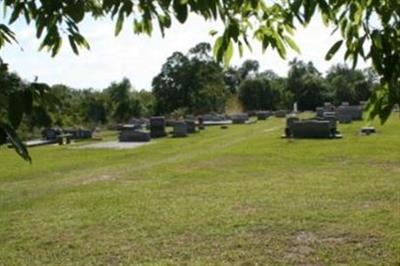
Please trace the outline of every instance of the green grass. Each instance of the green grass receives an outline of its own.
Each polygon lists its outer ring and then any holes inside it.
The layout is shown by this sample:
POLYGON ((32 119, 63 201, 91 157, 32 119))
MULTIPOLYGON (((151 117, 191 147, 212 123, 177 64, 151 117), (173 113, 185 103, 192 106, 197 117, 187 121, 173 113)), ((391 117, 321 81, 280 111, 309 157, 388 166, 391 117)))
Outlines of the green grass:
POLYGON ((134 264, 157 265, 232 265, 277 265, 309 264, 314 265, 348 264, 355 265, 400 265, 400 119, 394 117, 373 136, 359 136, 357 132, 363 122, 339 126, 345 138, 338 140, 301 140, 291 141, 280 139, 284 121, 275 119, 251 125, 231 126, 226 130, 215 127, 185 139, 161 139, 135 150, 77 149, 72 146, 53 146, 32 148, 33 165, 26 164, 10 150, 0 149, 0 265, 103 265, 134 264))

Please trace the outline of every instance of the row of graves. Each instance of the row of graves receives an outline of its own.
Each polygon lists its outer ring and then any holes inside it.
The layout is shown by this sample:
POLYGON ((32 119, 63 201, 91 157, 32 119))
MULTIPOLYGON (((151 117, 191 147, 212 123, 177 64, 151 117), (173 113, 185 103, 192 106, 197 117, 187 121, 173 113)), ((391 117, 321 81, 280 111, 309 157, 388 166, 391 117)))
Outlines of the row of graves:
MULTIPOLYGON (((351 123, 354 121, 362 121, 364 106, 364 104, 356 105, 350 105, 347 103, 343 103, 337 107, 329 103, 325 103, 323 107, 316 107, 316 117, 309 119, 301 119, 297 116, 293 115, 287 117, 285 131, 283 137, 286 138, 327 138, 329 139, 342 138, 342 136, 338 129, 338 124, 346 124, 351 123)), ((371 127, 363 127, 360 131, 361 134, 367 135, 375 133, 375 128, 371 127)))
POLYGON ((172 137, 185 137, 191 134, 196 133, 198 129, 200 130, 205 128, 200 123, 196 123, 196 119, 189 117, 183 120, 167 120, 162 115, 157 117, 152 117, 149 119, 137 119, 133 121, 128 125, 124 125, 119 128, 119 142, 148 142, 152 139, 161 138, 165 137, 169 135, 167 131, 167 126, 173 128, 172 137))
POLYGON ((336 116, 339 123, 346 124, 351 123, 354 121, 361 121, 362 119, 365 103, 362 103, 358 105, 351 105, 347 102, 343 102, 340 106, 336 107, 330 103, 325 103, 323 107, 317 107, 316 109, 316 113, 317 117, 324 117, 325 112, 326 113, 335 113, 336 116))
POLYGON ((230 115, 212 114, 208 114, 201 116, 202 119, 205 126, 225 125, 234 124, 250 124, 256 121, 249 118, 253 117, 257 117, 257 121, 267 120, 268 118, 273 116, 279 118, 285 118, 288 113, 286 110, 270 111, 264 110, 259 111, 251 111, 244 113, 239 113, 230 115))
POLYGON ((132 119, 129 124, 118 126, 119 136, 118 138, 120 142, 148 142, 152 139, 162 138, 170 135, 175 138, 184 137, 202 130, 207 126, 219 126, 223 129, 227 128, 227 125, 236 124, 249 124, 254 123, 258 120, 265 120, 272 116, 283 118, 287 116, 287 111, 283 110, 277 111, 258 111, 246 113, 240 113, 229 115, 213 113, 203 115, 196 117, 192 116, 188 116, 183 119, 177 120, 171 119, 167 119, 163 116, 156 116, 149 119, 132 119), (172 128, 172 132, 167 132, 167 127, 172 128), (256 120, 249 119, 254 116, 258 117, 256 120))
POLYGON ((92 139, 93 131, 80 128, 71 128, 67 129, 55 128, 47 128, 41 131, 42 138, 40 139, 28 141, 24 144, 29 147, 41 146, 46 145, 53 144, 57 144, 61 145, 66 144, 70 144, 73 140, 77 140, 92 139))

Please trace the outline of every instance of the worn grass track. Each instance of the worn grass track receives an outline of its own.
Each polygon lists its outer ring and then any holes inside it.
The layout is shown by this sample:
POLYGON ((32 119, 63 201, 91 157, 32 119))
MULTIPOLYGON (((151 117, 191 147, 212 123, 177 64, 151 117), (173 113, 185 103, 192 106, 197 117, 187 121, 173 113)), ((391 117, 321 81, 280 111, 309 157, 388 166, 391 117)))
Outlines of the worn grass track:
POLYGON ((296 264, 321 265, 338 264, 369 265, 399 265, 400 258, 400 120, 395 116, 383 127, 378 127, 379 134, 367 137, 358 136, 357 131, 363 123, 340 126, 344 140, 309 140, 289 141, 280 139, 284 120, 273 119, 252 125, 232 126, 225 130, 210 128, 186 139, 162 139, 134 150, 80 149, 53 146, 30 149, 35 163, 29 165, 21 161, 12 151, 0 149, 0 265, 77 265, 104 264, 108 265, 129 264, 162 265, 186 264, 191 265, 252 264, 296 264))

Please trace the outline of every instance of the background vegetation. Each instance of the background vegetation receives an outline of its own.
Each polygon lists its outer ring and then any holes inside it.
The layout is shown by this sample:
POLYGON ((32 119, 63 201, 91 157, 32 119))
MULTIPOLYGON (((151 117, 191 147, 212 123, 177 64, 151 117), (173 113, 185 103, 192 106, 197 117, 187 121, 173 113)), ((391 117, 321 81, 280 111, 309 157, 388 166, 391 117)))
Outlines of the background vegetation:
MULTIPOLYGON (((313 110, 327 101, 337 104, 344 102, 357 105, 360 101, 367 101, 378 84, 378 77, 372 69, 359 70, 350 68, 345 65, 333 65, 326 74, 320 73, 311 62, 305 62, 296 59, 289 63, 290 67, 287 77, 281 77, 270 70, 259 70, 259 62, 252 60, 245 60, 241 66, 225 68, 211 56, 211 46, 206 43, 200 43, 184 54, 177 52, 173 53, 162 66, 159 74, 153 79, 152 87, 140 90, 134 89, 128 79, 112 83, 101 91, 88 88, 70 88, 62 84, 46 87, 46 97, 51 99, 50 104, 41 104, 43 99, 34 102, 32 113, 23 116, 19 131, 24 139, 38 135, 41 128, 54 126, 61 127, 112 127, 119 123, 128 123, 132 118, 147 117, 152 115, 189 114, 202 114, 212 112, 233 112, 263 110, 291 109, 294 102, 298 102, 299 110, 313 110), (237 103, 231 108, 233 102, 237 103)), ((34 84, 23 80, 15 73, 3 71, 0 76, 1 82, 5 84, 3 91, 25 91, 34 84)))

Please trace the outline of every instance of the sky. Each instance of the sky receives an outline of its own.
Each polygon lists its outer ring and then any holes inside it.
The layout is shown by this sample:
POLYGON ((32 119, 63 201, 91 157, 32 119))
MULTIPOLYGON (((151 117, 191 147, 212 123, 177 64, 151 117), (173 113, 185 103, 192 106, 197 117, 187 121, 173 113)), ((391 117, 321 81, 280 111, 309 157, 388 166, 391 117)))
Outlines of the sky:
MULTIPOLYGON (((114 23, 107 19, 98 20, 88 19, 83 22, 80 27, 81 32, 90 43, 91 49, 87 50, 82 49, 78 57, 73 53, 66 40, 59 54, 53 58, 47 51, 37 51, 40 43, 35 36, 35 30, 33 25, 28 26, 23 22, 17 22, 12 28, 16 34, 19 45, 8 45, 0 51, 0 57, 8 64, 11 71, 15 71, 24 79, 31 81, 38 77, 40 82, 45 82, 51 85, 61 83, 74 88, 87 88, 102 89, 107 87, 112 81, 119 81, 125 77, 130 80, 135 89, 142 89, 151 90, 152 79, 160 72, 162 65, 173 52, 178 51, 185 53, 197 44, 206 41, 212 44, 215 39, 209 35, 210 29, 221 30, 221 25, 216 22, 206 22, 199 16, 191 15, 184 25, 174 21, 172 27, 166 31, 166 37, 162 37, 159 31, 155 30, 152 36, 134 34, 130 23, 126 22, 123 31, 118 37, 114 37, 114 23)), ((258 60, 260 64, 260 70, 272 70, 282 76, 286 76, 288 71, 288 62, 296 57, 304 61, 312 61, 319 70, 324 73, 334 64, 343 62, 343 48, 339 51, 331 61, 327 62, 324 58, 327 51, 340 37, 338 33, 331 35, 332 29, 324 26, 320 19, 316 18, 305 28, 298 28, 294 38, 301 50, 301 55, 291 50, 285 60, 281 59, 276 52, 272 50, 262 53, 260 44, 255 40, 251 41, 253 47, 252 52, 247 50, 241 58, 236 51, 230 65, 239 65, 246 59, 258 60)), ((358 68, 363 68, 369 65, 365 62, 359 62, 358 68)))

